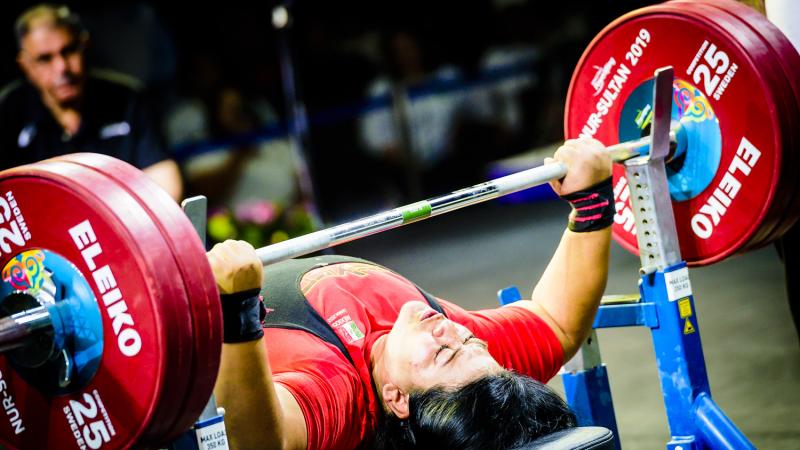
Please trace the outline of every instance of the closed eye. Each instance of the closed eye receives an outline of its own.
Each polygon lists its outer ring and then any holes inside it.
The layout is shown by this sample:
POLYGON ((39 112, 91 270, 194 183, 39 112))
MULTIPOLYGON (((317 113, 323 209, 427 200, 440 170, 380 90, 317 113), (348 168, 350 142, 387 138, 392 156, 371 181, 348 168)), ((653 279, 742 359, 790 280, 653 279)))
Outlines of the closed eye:
POLYGON ((473 335, 468 336, 463 342, 465 344, 470 343, 470 342, 483 347, 488 350, 488 343, 476 337, 473 335))
MULTIPOLYGON (((475 337, 475 336, 471 334, 463 340, 461 345, 465 345, 469 343, 472 343, 488 349, 488 344, 484 341, 475 337)), ((441 352, 446 349, 452 349, 447 345, 442 345, 437 350, 434 355, 434 360, 436 360, 441 352)), ((447 361, 444 362, 444 365, 448 364, 455 357, 459 350, 455 350, 450 356, 447 361)))
POLYGON ((435 360, 444 349, 449 349, 449 346, 445 345, 443 345, 439 347, 434 356, 434 358, 435 360))

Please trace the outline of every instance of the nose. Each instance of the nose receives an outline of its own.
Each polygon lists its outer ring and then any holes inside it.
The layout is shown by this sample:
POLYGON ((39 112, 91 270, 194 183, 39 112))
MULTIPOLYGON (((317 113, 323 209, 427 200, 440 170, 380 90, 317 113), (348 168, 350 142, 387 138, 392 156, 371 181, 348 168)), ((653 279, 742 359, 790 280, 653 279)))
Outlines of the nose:
POLYGON ((446 337, 449 337, 454 329, 454 325, 451 321, 447 319, 443 319, 437 324, 431 332, 434 338, 438 339, 446 337))
POLYGON ((67 61, 63 56, 59 55, 55 55, 53 58, 52 63, 53 70, 60 74, 66 71, 67 67, 67 61))

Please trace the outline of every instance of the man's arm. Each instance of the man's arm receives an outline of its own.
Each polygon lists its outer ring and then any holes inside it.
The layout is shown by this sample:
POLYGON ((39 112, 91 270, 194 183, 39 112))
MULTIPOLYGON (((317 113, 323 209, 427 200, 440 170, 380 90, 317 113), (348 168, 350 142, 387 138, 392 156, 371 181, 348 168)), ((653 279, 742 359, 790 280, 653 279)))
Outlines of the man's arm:
MULTIPOLYGON (((530 301, 514 303, 532 311, 543 319, 556 334, 563 347, 565 361, 573 356, 589 333, 606 284, 609 262, 611 226, 599 230, 584 232, 565 231, 553 256, 541 278, 534 288, 530 301)), ((594 185, 610 176, 611 163, 601 143, 594 140, 573 140, 565 143, 554 155, 555 159, 565 163, 569 168, 567 176, 563 179, 552 183, 554 189, 561 197, 594 185)))
MULTIPOLYGON (((218 404, 226 409, 225 421, 232 449, 306 449, 307 433, 305 420, 299 405, 291 393, 273 382, 265 344, 262 337, 252 341, 223 344, 220 368, 214 391, 218 404)), ((251 245, 241 241, 227 241, 212 248, 208 256, 220 294, 231 294, 260 288, 263 268, 251 245)))
POLYGON ((183 185, 179 167, 175 161, 171 159, 167 159, 151 165, 142 170, 176 201, 180 201, 183 194, 183 185))

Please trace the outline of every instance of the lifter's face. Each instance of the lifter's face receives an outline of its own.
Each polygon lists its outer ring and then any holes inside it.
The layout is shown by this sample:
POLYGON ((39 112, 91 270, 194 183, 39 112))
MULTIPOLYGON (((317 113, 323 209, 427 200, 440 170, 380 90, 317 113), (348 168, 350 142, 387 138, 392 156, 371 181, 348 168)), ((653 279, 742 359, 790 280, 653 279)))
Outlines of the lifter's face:
POLYGON ((407 302, 400 310, 398 318, 388 336, 384 356, 386 367, 392 382, 402 391, 407 393, 415 389, 424 390, 435 386, 458 387, 487 374, 499 372, 502 368, 489 353, 485 342, 473 336, 467 328, 448 319, 433 310, 425 302, 407 302))
POLYGON ((82 36, 76 36, 69 30, 62 27, 56 27, 49 24, 37 24, 32 26, 21 42, 21 47, 17 59, 20 66, 26 76, 42 94, 47 99, 62 107, 66 106, 80 98, 83 86, 85 69, 83 52, 86 42, 86 38, 82 36))

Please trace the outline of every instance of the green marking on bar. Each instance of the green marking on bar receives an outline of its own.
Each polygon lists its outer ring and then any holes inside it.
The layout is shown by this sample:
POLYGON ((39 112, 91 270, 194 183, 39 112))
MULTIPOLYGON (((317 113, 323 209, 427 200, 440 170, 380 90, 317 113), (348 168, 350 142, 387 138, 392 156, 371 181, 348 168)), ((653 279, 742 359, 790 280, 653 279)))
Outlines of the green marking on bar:
POLYGON ((429 217, 431 213, 432 209, 431 205, 426 201, 419 201, 421 202, 414 203, 401 208, 401 212, 403 217, 403 222, 404 224, 423 219, 429 217))

